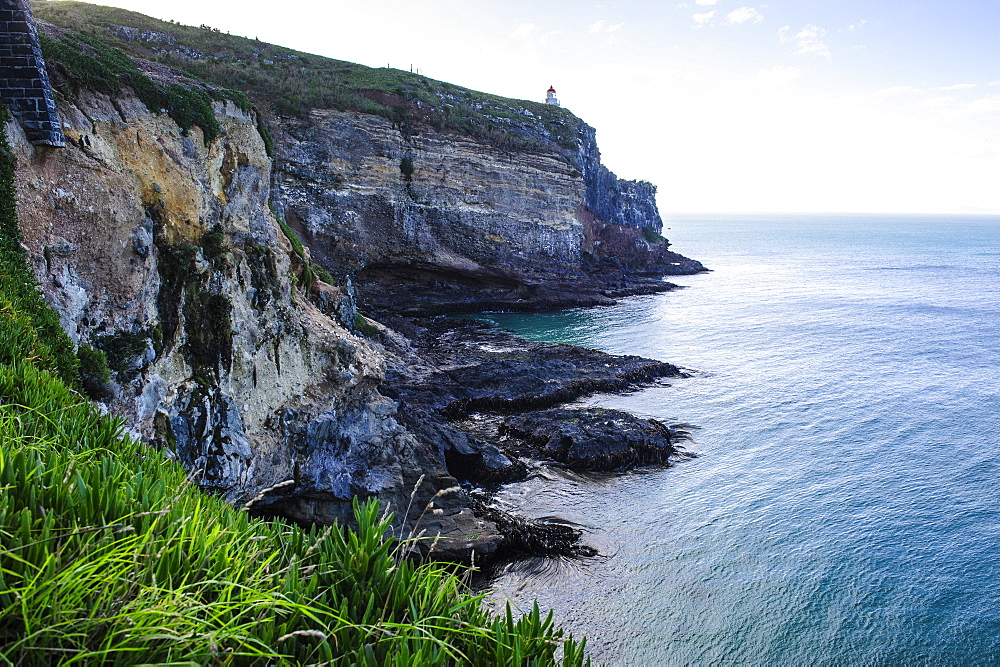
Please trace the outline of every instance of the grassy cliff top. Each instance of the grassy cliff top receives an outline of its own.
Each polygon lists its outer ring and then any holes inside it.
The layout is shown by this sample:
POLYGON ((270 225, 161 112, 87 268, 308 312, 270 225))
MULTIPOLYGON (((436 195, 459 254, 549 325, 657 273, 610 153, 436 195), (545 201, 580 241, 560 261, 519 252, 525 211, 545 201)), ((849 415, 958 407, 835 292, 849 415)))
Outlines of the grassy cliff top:
POLYGON ((71 1, 32 2, 35 17, 76 35, 120 50, 132 57, 160 63, 206 83, 244 92, 259 109, 277 115, 306 116, 311 108, 325 108, 374 114, 385 117, 405 128, 423 125, 460 132, 511 150, 576 150, 577 118, 567 110, 545 104, 490 95, 398 69, 370 67, 306 53, 252 39, 231 35, 209 26, 194 27, 163 21, 130 11, 71 1))

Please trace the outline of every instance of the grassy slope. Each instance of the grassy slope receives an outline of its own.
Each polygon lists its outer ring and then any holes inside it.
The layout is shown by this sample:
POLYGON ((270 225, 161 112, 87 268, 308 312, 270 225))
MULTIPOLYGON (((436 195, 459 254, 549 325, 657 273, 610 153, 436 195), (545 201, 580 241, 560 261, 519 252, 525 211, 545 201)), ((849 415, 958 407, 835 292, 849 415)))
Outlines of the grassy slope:
POLYGON ((481 93, 405 71, 388 68, 371 68, 353 63, 331 59, 228 34, 206 27, 194 27, 166 22, 129 11, 70 1, 33 2, 34 16, 66 29, 96 38, 131 55, 171 66, 193 77, 212 84, 244 91, 257 106, 284 115, 305 115, 310 108, 329 108, 381 115, 405 127, 421 123, 461 132, 512 150, 576 150, 576 118, 570 111, 549 105, 481 93), (122 26, 152 33, 149 41, 123 39, 124 32, 115 26, 122 26))
MULTIPOLYGON (((134 664, 139 663, 254 664, 338 662, 369 665, 453 664, 552 664, 561 645, 566 664, 582 664, 582 643, 566 640, 536 608, 525 617, 491 617, 447 565, 402 562, 375 503, 357 508, 358 530, 307 529, 256 519, 191 485, 182 466, 124 435, 121 422, 105 417, 71 388, 79 369, 70 342, 37 290, 23 251, 15 214, 12 155, 0 134, 0 664, 134 664)), ((0 105, 0 125, 8 117, 0 105)))
MULTIPOLYGON (((305 530, 284 524, 258 522, 188 483, 182 467, 123 435, 120 423, 103 417, 73 389, 81 372, 71 344, 36 289, 21 247, 14 206, 12 160, 5 142, 0 147, 0 663, 104 662, 125 664, 180 661, 253 663, 339 661, 362 664, 551 664, 561 644, 566 665, 583 662, 582 644, 567 640, 536 610, 524 617, 490 617, 448 566, 402 562, 375 505, 359 507, 357 532, 305 530)), ((567 148, 576 119, 561 110, 487 96, 394 70, 376 70, 307 55, 203 29, 175 26, 127 12, 66 1, 35 5, 39 16, 78 33, 46 44, 54 62, 65 66, 84 85, 115 93, 122 82, 168 110, 182 126, 206 123, 204 95, 150 82, 114 49, 170 64, 201 80, 245 90, 255 104, 282 113, 304 113, 313 105, 386 115, 402 126, 422 121, 464 132, 513 149, 549 150, 561 142, 567 148), (189 60, 114 39, 107 24, 168 31, 191 50, 214 54, 214 58, 189 60)), ((240 102, 238 91, 221 93, 240 102)))

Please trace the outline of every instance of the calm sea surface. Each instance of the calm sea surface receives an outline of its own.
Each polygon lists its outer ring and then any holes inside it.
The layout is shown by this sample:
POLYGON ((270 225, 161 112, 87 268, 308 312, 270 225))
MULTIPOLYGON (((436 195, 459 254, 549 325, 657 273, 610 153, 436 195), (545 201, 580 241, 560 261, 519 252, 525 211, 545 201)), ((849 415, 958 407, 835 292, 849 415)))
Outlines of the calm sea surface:
POLYGON ((506 489, 501 498, 533 516, 556 515, 581 523, 603 556, 583 562, 544 561, 509 571, 497 580, 498 595, 528 609, 533 598, 555 611, 558 622, 587 637, 596 661, 619 665, 702 664, 1000 664, 1000 217, 729 216, 672 218, 665 233, 678 251, 703 261, 713 273, 674 279, 685 290, 626 300, 616 307, 530 315, 487 316, 524 337, 660 358, 697 371, 693 377, 625 396, 599 396, 586 402, 698 427, 688 448, 702 456, 667 469, 598 478, 556 472, 506 489))

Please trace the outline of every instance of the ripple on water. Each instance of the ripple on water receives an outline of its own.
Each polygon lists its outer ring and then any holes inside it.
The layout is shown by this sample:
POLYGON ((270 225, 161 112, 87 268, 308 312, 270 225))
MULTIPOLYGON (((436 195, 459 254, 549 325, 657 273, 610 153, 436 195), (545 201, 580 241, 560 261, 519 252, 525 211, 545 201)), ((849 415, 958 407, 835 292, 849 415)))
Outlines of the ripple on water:
POLYGON ((490 315, 498 323, 529 337, 659 358, 698 370, 692 378, 626 395, 594 397, 583 402, 700 426, 688 448, 703 455, 670 468, 614 477, 577 476, 563 472, 510 487, 501 495, 530 516, 557 515, 582 524, 602 558, 510 569, 495 582, 501 593, 525 606, 536 598, 577 634, 583 634, 599 662, 633 665, 712 663, 1000 664, 1000 489, 1000 397, 995 372, 1000 363, 1000 312, 995 255, 983 248, 1000 247, 1000 220, 993 218, 744 218, 672 220, 672 242, 715 269, 713 273, 673 279, 688 289, 625 301, 611 308, 528 315, 490 315))

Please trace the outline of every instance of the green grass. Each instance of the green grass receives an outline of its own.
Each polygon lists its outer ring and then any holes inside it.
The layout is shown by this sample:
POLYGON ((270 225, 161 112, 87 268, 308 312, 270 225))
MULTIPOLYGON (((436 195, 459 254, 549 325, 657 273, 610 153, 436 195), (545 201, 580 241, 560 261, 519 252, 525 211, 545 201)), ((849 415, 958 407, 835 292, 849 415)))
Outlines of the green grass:
POLYGON ((336 285, 336 279, 323 267, 317 264, 313 264, 312 269, 314 276, 318 278, 322 281, 330 285, 336 285))
POLYGON ((135 90, 142 102, 153 111, 165 110, 183 130, 187 130, 196 124, 202 129, 204 142, 207 146, 220 134, 220 127, 212 107, 212 99, 230 99, 247 111, 250 107, 249 100, 243 92, 221 89, 206 90, 201 88, 174 83, 163 85, 155 82, 139 70, 131 59, 121 50, 105 43, 98 37, 72 33, 58 38, 40 35, 41 44, 49 67, 56 68, 61 65, 68 79, 61 93, 72 98, 83 88, 114 95, 119 94, 124 84, 135 90))
MULTIPOLYGON (((564 665, 584 664, 583 643, 565 637, 537 607, 525 615, 489 615, 479 597, 468 594, 454 566, 402 560, 400 543, 388 536, 389 522, 374 502, 355 504, 357 530, 335 527, 304 529, 278 521, 266 522, 196 489, 180 464, 124 434, 122 421, 104 416, 71 387, 79 365, 71 344, 37 290, 19 242, 13 194, 13 159, 5 140, 0 141, 0 569, 0 664, 356 664, 360 665, 553 664, 560 649, 564 665)), ((102 382, 100 354, 85 355, 102 382)))
MULTIPOLYGON (((103 354, 107 369, 123 380, 131 379, 136 376, 144 366, 137 365, 135 361, 141 360, 147 349, 146 341, 149 337, 146 331, 121 332, 96 336, 93 341, 97 351, 103 354)), ((87 353, 93 358, 92 364, 99 365, 98 357, 92 353, 87 353)))
POLYGON ((110 383, 111 377, 107 356, 104 351, 87 345, 80 345, 78 351, 80 384, 84 393, 95 400, 106 402, 114 398, 114 393, 110 383))
MULTIPOLYGON (((204 27, 183 26, 120 9, 66 1, 33 2, 35 16, 81 35, 92 43, 99 42, 136 57, 167 64, 201 81, 244 92, 254 105, 284 115, 305 116, 311 108, 326 108, 374 114, 387 118, 407 131, 422 125, 464 133, 510 151, 575 150, 577 118, 568 110, 545 104, 490 95, 393 68, 374 68, 309 54, 204 27), (126 40, 117 25, 171 36, 174 44, 126 40)), ((46 51, 46 58, 58 61, 64 56, 46 51)))
POLYGON ((649 244, 660 244, 667 241, 657 230, 652 227, 642 227, 641 232, 643 237, 649 244))
MULTIPOLYGON (((57 654, 68 663, 164 663, 177 661, 261 663, 283 659, 301 663, 343 659, 352 664, 506 664, 551 663, 561 634, 535 609, 525 617, 491 618, 448 566, 401 561, 375 502, 355 506, 359 529, 348 531, 335 527, 309 530, 257 520, 190 485, 181 466, 121 435, 120 423, 102 417, 68 391, 54 376, 28 362, 0 368, 0 444, 0 654, 15 663, 46 664, 57 654)), ((565 642, 568 657, 579 664, 581 644, 565 642)))
POLYGON ((367 337, 372 338, 378 336, 379 330, 373 325, 363 316, 359 312, 355 316, 354 326, 355 330, 367 337))
MULTIPOLYGON (((0 151, 0 306, 5 318, 21 323, 16 329, 5 330, 8 338, 0 338, 0 363, 11 363, 20 359, 33 359, 50 368, 67 384, 76 385, 79 365, 72 343, 62 329, 57 315, 47 305, 37 289, 34 275, 27 263, 22 246, 22 238, 17 222, 14 182, 14 162, 4 136, 0 151)), ((0 104, 0 126, 8 121, 9 115, 6 109, 0 104)))
POLYGON ((268 206, 273 215, 278 222, 282 231, 291 244, 295 253, 303 261, 303 290, 308 295, 312 289, 315 276, 328 284, 335 284, 335 280, 328 271, 321 266, 310 261, 303 243, 296 233, 276 211, 269 200, 268 206))

